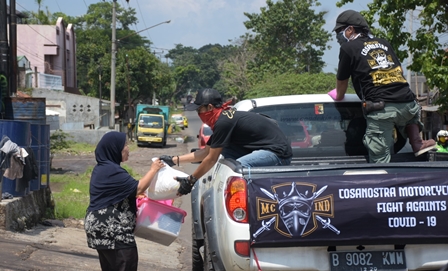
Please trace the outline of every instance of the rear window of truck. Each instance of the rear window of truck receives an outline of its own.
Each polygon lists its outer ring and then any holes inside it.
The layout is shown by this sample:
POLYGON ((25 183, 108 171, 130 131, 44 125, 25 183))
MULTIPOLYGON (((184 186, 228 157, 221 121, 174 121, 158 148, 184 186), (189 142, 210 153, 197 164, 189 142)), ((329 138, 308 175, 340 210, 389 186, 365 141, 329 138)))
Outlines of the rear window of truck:
POLYGON ((290 141, 294 151, 294 156, 310 157, 329 156, 341 156, 366 155, 367 151, 363 144, 362 139, 365 132, 366 124, 361 107, 361 103, 347 102, 340 102, 336 103, 291 104, 274 105, 257 107, 250 111, 263 114, 276 120, 279 126, 290 141))

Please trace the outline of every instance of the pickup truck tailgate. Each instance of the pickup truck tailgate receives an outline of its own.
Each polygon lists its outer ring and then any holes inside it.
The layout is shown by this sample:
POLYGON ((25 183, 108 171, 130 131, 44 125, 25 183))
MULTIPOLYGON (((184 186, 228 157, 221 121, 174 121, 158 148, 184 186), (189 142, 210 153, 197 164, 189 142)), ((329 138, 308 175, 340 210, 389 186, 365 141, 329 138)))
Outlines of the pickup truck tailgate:
POLYGON ((373 174, 333 176, 329 179, 323 176, 313 176, 253 179, 249 184, 250 227, 251 243, 255 246, 326 246, 370 244, 402 244, 447 243, 448 239, 445 222, 448 190, 448 181, 445 171, 419 172, 392 174, 373 174))

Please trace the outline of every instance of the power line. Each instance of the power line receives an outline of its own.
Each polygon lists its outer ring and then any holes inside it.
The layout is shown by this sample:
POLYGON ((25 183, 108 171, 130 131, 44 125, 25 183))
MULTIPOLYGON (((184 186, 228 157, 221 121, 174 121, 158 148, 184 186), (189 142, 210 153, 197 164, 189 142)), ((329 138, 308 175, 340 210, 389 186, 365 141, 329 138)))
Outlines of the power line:
MULTIPOLYGON (((33 58, 39 62, 44 62, 45 64, 45 60, 44 57, 40 56, 36 53, 34 52, 30 52, 30 51, 19 46, 18 45, 17 49, 23 52, 28 54, 23 54, 27 57, 33 58)), ((62 70, 63 68, 63 67, 56 64, 52 64, 53 69, 54 68, 57 68, 62 70)))
MULTIPOLYGON (((128 0, 127 3, 128 9, 132 9, 131 8, 128 0)), ((134 26, 135 31, 138 31, 137 26, 135 23, 134 26)), ((123 7, 125 6, 123 2, 123 0, 121 0, 123 7)))
POLYGON ((150 46, 150 48, 161 50, 167 50, 168 51, 172 49, 170 49, 162 48, 158 47, 150 46))
POLYGON ((56 44, 52 41, 50 40, 46 37, 40 33, 28 24, 25 24, 38 34, 47 40, 53 45, 58 45, 56 44))
POLYGON ((61 13, 63 13, 61 9, 57 0, 55 0, 58 7, 61 13))
MULTIPOLYGON (((147 29, 146 23, 145 22, 144 17, 141 10, 139 3, 139 2, 140 1, 136 0, 140 13, 141 16, 146 29, 147 29)), ((147 30, 147 34, 150 40, 152 39, 148 31, 147 30)))
POLYGON ((16 1, 16 5, 20 6, 22 9, 21 11, 25 11, 29 13, 29 15, 31 15, 38 20, 40 19, 38 17, 33 14, 35 13, 27 9, 18 3, 16 1))
POLYGON ((17 49, 25 53, 28 53, 24 56, 28 57, 33 58, 40 61, 44 61, 44 59, 39 57, 40 56, 36 53, 30 52, 23 48, 19 46, 17 46, 17 49))
POLYGON ((137 34, 141 32, 155 27, 159 25, 167 23, 167 24, 171 22, 171 20, 167 20, 169 21, 165 21, 149 27, 147 27, 139 31, 131 33, 131 34, 125 36, 120 38, 116 40, 120 41, 130 36, 137 34))

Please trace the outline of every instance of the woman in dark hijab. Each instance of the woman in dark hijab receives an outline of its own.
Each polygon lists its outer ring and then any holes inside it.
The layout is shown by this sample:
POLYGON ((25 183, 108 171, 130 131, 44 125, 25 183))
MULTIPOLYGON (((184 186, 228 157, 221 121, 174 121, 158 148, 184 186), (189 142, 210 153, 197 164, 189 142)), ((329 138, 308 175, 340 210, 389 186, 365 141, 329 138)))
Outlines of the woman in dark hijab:
POLYGON ((97 250, 102 271, 126 271, 137 270, 138 262, 138 254, 133 232, 136 225, 136 196, 142 194, 149 186, 151 181, 158 171, 164 164, 159 160, 153 162, 149 171, 139 181, 134 178, 119 164, 128 160, 129 154, 129 148, 126 141, 126 133, 112 131, 105 134, 99 142, 95 150, 95 155, 97 163, 93 170, 90 182, 90 202, 85 219, 85 229, 87 236, 87 242, 89 247, 97 250))

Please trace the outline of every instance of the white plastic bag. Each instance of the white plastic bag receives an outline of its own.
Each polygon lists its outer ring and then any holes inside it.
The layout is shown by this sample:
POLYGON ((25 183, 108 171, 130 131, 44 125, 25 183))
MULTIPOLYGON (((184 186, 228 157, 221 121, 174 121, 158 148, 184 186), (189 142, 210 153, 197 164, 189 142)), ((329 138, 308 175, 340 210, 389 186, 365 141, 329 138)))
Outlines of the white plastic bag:
MULTIPOLYGON (((161 200, 172 199, 177 198, 177 191, 180 185, 178 181, 173 178, 176 177, 185 177, 189 176, 189 175, 181 171, 175 169, 166 164, 164 161, 162 161, 165 165, 165 167, 161 168, 151 182, 150 186, 148 187, 147 192, 148 197, 154 200, 161 200)), ((152 158, 153 161, 159 158, 152 158)))

